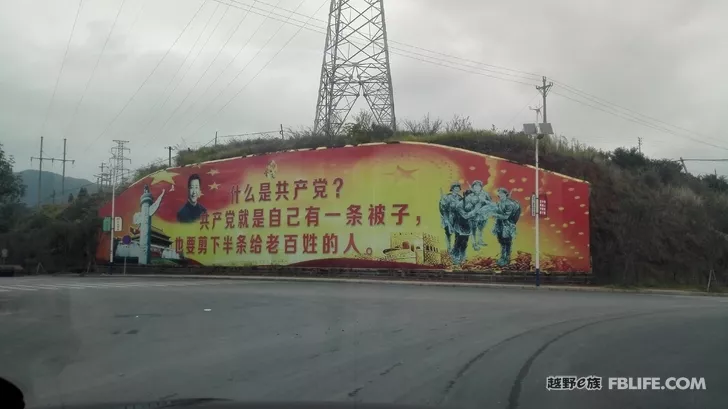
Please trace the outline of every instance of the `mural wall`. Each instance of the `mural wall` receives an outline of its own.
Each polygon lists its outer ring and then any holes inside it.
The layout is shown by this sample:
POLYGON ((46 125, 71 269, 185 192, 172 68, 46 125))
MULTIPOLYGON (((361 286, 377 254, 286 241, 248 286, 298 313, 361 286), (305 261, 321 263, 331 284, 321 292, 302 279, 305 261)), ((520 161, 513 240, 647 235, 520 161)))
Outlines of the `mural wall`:
MULTIPOLYGON (((269 265, 364 268, 417 268, 533 270, 535 218, 531 214, 531 196, 534 190, 535 168, 460 149, 420 143, 398 143, 287 152, 223 160, 163 170, 136 182, 116 199, 115 215, 121 217, 121 231, 115 232, 114 249, 115 260, 143 264, 218 265, 230 266, 269 265)), ((590 272, 589 241, 589 185, 583 181, 550 172, 540 172, 540 196, 546 200, 547 215, 541 218, 541 268, 546 271, 590 272)), ((99 260, 109 260, 110 239, 107 232, 101 239, 97 256, 99 260)), ((99 213, 103 217, 112 215, 109 203, 99 213)))

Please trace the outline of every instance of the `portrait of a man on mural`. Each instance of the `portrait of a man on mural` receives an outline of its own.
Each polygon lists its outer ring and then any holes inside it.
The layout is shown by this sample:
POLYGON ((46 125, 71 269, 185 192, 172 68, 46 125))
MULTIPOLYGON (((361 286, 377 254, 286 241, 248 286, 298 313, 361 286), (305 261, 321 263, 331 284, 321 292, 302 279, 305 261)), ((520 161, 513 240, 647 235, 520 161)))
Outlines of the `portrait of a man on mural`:
POLYGON ((189 177, 187 186, 188 190, 187 200, 182 208, 181 207, 177 214, 177 221, 181 223, 190 223, 199 220, 200 216, 208 210, 198 201, 202 193, 201 188, 201 180, 199 174, 194 174, 189 177))

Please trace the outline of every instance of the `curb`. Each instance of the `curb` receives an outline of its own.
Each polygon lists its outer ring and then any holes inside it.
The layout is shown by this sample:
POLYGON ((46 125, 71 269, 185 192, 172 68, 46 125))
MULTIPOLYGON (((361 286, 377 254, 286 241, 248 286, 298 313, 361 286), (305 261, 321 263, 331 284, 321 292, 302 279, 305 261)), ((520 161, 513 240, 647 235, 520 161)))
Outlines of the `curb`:
MULTIPOLYGON (((344 283, 369 284, 407 285, 420 286, 465 287, 504 289, 515 289, 537 291, 559 291, 613 293, 630 293, 637 294, 670 295, 715 297, 728 297, 728 293, 709 293, 692 291, 661 289, 627 289, 600 287, 572 286, 566 285, 562 286, 544 285, 537 287, 533 285, 515 284, 479 283, 457 282, 433 282, 398 280, 382 280, 347 278, 293 277, 249 276, 211 275, 175 275, 153 274, 129 274, 125 275, 86 275, 86 277, 145 278, 173 278, 196 279, 219 279, 278 282, 321 282, 344 283)), ((67 274, 75 276, 77 274, 67 274)))

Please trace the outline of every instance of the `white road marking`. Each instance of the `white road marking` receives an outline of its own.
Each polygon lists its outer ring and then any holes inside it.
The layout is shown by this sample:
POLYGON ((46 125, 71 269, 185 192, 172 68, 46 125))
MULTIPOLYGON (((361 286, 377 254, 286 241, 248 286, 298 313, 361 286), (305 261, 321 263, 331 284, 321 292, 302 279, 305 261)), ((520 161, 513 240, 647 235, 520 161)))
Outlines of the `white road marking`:
POLYGON ((37 289, 31 288, 21 288, 13 286, 0 286, 0 288, 3 288, 11 290, 15 290, 32 291, 37 291, 37 289))
POLYGON ((135 281, 125 282, 120 280, 107 282, 101 281, 81 281, 77 280, 69 281, 50 281, 39 277, 27 278, 20 278, 9 281, 0 281, 0 283, 8 285, 0 285, 0 292, 21 291, 56 290, 87 289, 112 289, 135 288, 170 287, 200 286, 211 285, 219 285, 226 282, 220 281, 135 281))

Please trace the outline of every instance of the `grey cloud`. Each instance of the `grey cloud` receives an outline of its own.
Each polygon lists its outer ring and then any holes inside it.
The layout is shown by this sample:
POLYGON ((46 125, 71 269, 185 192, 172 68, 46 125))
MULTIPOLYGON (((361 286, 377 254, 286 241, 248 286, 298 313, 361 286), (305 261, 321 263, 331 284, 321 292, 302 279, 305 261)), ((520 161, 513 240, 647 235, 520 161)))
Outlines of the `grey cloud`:
MULTIPOLYGON (((660 0, 628 1, 481 1, 402 0, 385 2, 390 39, 480 61, 546 75, 610 101, 708 136, 707 142, 728 146, 720 137, 722 115, 728 89, 720 76, 728 67, 725 51, 728 29, 719 17, 728 15, 728 3, 721 1, 660 0)), ((298 28, 286 26, 237 81, 223 88, 282 23, 268 21, 233 65, 203 97, 202 92, 232 58, 263 18, 251 14, 193 93, 164 129, 161 125, 190 90, 242 16, 242 10, 230 9, 185 79, 162 109, 163 91, 176 85, 187 66, 166 88, 211 13, 217 8, 201 43, 226 9, 209 0, 191 27, 113 127, 96 142, 92 143, 154 68, 201 2, 192 0, 144 2, 140 0, 128 0, 69 136, 69 152, 78 162, 69 175, 89 178, 107 157, 112 138, 128 139, 136 166, 164 157, 164 146, 185 140, 192 145, 209 141, 217 131, 228 134, 310 125, 313 121, 324 36, 304 30, 219 116, 211 116, 238 91, 298 28), (184 126, 207 104, 209 108, 188 126, 184 126), (221 98, 209 104, 221 89, 221 98)), ((0 130, 5 148, 18 159, 17 169, 28 167, 27 157, 37 154, 40 128, 60 64, 77 2, 69 0, 59 1, 44 0, 34 19, 23 18, 38 10, 24 2, 4 2, 0 7, 0 35, 17 40, 0 43, 0 130)), ((419 62, 393 53, 391 57, 398 119, 417 118, 427 113, 447 119, 456 113, 470 116, 477 127, 517 128, 534 117, 525 107, 539 102, 534 88, 419 62)), ((558 132, 603 149, 636 145, 638 137, 644 137, 644 149, 649 155, 674 158, 679 156, 726 157, 728 152, 629 122, 563 98, 574 95, 557 86, 549 99, 549 118, 558 132)), ((58 146, 121 2, 106 0, 84 6, 47 126, 46 139, 50 147, 58 146)), ((728 173, 728 164, 689 164, 692 171, 728 173)), ((310 15, 322 2, 308 0, 301 11, 310 15)), ((293 10, 299 0, 283 0, 280 5, 293 10)), ((324 9, 317 17, 326 19, 324 9)))

